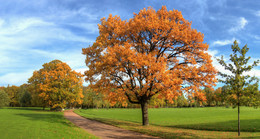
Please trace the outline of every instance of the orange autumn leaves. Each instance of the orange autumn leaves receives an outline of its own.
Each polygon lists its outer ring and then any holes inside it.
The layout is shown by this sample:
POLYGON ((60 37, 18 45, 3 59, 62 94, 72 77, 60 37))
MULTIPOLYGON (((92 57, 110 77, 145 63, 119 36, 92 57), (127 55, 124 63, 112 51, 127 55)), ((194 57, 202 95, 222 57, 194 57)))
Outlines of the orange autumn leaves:
POLYGON ((203 42, 203 34, 191 28, 191 23, 184 19, 180 11, 174 10, 168 11, 164 5, 160 10, 156 11, 151 8, 141 10, 138 14, 134 14, 134 17, 128 20, 123 20, 119 17, 110 15, 107 19, 103 18, 99 27, 99 35, 93 45, 87 48, 83 49, 83 54, 86 55, 86 64, 90 69, 85 72, 86 80, 90 82, 92 87, 98 89, 107 96, 111 103, 119 101, 123 103, 128 100, 133 103, 139 103, 149 100, 152 96, 156 94, 167 99, 171 102, 175 98, 184 92, 192 96, 200 98, 203 102, 204 98, 199 88, 203 86, 211 87, 216 81, 215 76, 217 72, 213 67, 211 57, 207 52, 209 46, 203 42))
POLYGON ((39 70, 34 72, 32 77, 28 81, 31 86, 43 101, 43 105, 52 107, 50 108, 52 109, 61 108, 65 108, 67 105, 71 106, 82 103, 83 94, 82 93, 82 83, 83 83, 81 74, 74 71, 65 63, 62 62, 58 60, 54 60, 52 61, 44 64, 42 69, 39 70))

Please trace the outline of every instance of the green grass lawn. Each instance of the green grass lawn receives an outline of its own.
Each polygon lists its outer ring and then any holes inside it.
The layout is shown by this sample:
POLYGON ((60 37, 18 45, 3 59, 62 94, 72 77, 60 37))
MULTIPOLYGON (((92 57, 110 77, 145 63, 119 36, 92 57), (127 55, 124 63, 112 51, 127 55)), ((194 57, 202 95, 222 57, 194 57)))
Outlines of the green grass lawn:
POLYGON ((0 111, 0 139, 32 139, 36 138, 43 139, 56 139, 54 138, 63 139, 61 138, 67 139, 76 138, 74 139, 83 138, 98 138, 89 134, 85 131, 75 126, 69 121, 64 118, 62 112, 58 112, 42 111, 41 108, 2 108, 0 111))
MULTIPOLYGON (((167 130, 173 130, 184 131, 188 133, 194 132, 194 137, 198 132, 202 131, 206 134, 202 136, 200 132, 198 137, 207 137, 208 134, 214 134, 218 137, 236 137, 237 125, 237 109, 218 107, 208 107, 206 108, 169 108, 149 109, 149 113, 150 127, 148 128, 158 128, 158 130, 165 129, 161 131, 164 132, 167 130)), ((87 110, 77 110, 76 112, 81 115, 85 117, 97 120, 121 127, 137 131, 141 129, 134 128, 136 126, 142 129, 141 122, 141 109, 89 109, 87 110)), ((251 137, 256 137, 260 138, 260 109, 249 108, 247 107, 241 107, 241 130, 244 137, 250 136, 251 137)), ((155 135, 154 133, 149 133, 150 131, 141 131, 141 132, 150 134, 155 135)), ((158 135, 162 137, 166 135, 158 135)), ((167 136, 165 137, 175 137, 173 136, 167 136)), ((156 132, 152 129, 150 129, 154 132, 156 132)), ((144 130, 146 130, 144 126, 144 130)))

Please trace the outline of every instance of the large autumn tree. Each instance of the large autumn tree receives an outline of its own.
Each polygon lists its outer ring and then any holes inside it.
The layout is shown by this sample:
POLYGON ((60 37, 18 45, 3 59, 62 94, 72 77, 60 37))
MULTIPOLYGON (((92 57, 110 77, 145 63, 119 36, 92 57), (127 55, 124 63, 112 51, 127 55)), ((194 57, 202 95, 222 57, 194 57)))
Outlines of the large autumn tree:
POLYGON ((65 63, 59 60, 54 60, 50 62, 43 64, 43 68, 39 70, 34 72, 32 77, 30 78, 28 82, 33 90, 34 93, 37 93, 43 104, 43 107, 48 106, 50 106, 51 110, 60 110, 68 105, 77 103, 80 104, 82 103, 83 94, 82 93, 82 82, 83 84, 82 76, 81 74, 73 70, 65 63))
POLYGON ((86 55, 86 64, 89 69, 85 73, 86 77, 86 81, 89 81, 91 86, 101 90, 100 92, 106 93, 111 103, 128 101, 137 104, 141 104, 143 125, 149 125, 148 114, 148 102, 153 95, 159 94, 171 102, 173 99, 182 94, 182 90, 187 93, 203 94, 198 92, 200 87, 213 85, 216 80, 215 75, 216 72, 212 65, 211 56, 207 53, 208 45, 203 42, 203 34, 191 28, 191 22, 185 20, 180 12, 176 10, 172 10, 168 11, 164 5, 160 10, 156 11, 151 8, 141 10, 138 14, 134 13, 134 17, 128 20, 123 20, 118 16, 108 15, 110 17, 101 19, 101 24, 99 24, 99 35, 93 45, 87 48, 83 49, 83 54, 86 55))
POLYGON ((217 59, 220 64, 227 70, 231 72, 231 74, 228 74, 221 72, 218 73, 225 79, 219 79, 219 80, 229 86, 227 88, 232 99, 231 100, 233 101, 233 105, 237 106, 238 110, 238 136, 240 136, 240 106, 246 104, 242 104, 249 101, 242 101, 245 100, 252 100, 257 102, 259 100, 255 100, 255 97, 258 97, 258 79, 254 77, 251 77, 245 74, 250 71, 256 66, 259 64, 259 60, 255 61, 250 65, 248 63, 251 58, 249 55, 249 57, 245 56, 249 49, 246 44, 244 47, 240 48, 237 41, 234 41, 234 43, 231 47, 233 52, 230 56, 229 63, 226 60, 225 62, 223 57, 222 55, 221 59, 217 59), (254 82, 255 80, 255 84, 253 85, 250 83, 254 82), (245 98, 249 98, 249 99, 245 99, 245 98))

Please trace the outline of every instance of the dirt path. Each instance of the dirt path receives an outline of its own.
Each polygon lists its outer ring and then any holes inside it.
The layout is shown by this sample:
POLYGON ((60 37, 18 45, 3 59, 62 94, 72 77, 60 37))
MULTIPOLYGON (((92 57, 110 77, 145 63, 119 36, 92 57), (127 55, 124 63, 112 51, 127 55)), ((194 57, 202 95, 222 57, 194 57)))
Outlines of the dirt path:
POLYGON ((87 119, 80 116, 73 112, 73 110, 68 110, 64 112, 65 119, 66 118, 76 125, 84 129, 88 132, 94 135, 103 139, 144 139, 159 139, 156 137, 150 136, 135 132, 123 129, 110 125, 105 124, 97 121, 87 119))

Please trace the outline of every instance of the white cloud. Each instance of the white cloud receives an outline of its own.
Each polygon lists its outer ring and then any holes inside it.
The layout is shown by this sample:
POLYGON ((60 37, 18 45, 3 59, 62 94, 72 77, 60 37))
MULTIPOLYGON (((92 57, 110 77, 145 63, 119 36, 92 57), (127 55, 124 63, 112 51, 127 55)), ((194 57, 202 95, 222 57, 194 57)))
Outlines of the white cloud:
POLYGON ((258 40, 260 40, 260 36, 256 35, 253 36, 253 37, 258 40))
MULTIPOLYGON (((94 41, 90 39, 88 39, 84 36, 79 36, 66 29, 62 28, 55 24, 50 22, 47 22, 41 19, 33 18, 27 18, 23 19, 12 19, 9 21, 4 21, 0 27, 0 40, 1 44, 0 47, 0 51, 7 50, 23 50, 23 49, 35 47, 39 45, 44 45, 48 46, 48 44, 53 40, 66 41, 72 41, 84 43, 89 43, 94 41)), ((93 32, 93 28, 89 31, 93 32)))
POLYGON ((207 51, 209 55, 210 54, 212 57, 217 55, 219 52, 218 50, 209 50, 207 51))
POLYGON ((81 54, 81 50, 75 51, 69 51, 57 53, 58 52, 51 52, 43 50, 38 50, 28 49, 26 55, 33 57, 37 59, 41 59, 40 62, 36 63, 30 63, 30 61, 23 62, 23 58, 19 57, 18 59, 14 58, 10 60, 6 59, 9 63, 5 65, 4 61, 2 62, 0 67, 2 76, 0 76, 0 86, 5 86, 9 84, 12 85, 20 85, 24 83, 27 83, 28 77, 29 79, 32 75, 34 70, 38 70, 41 68, 43 64, 52 61, 50 60, 58 59, 66 63, 74 70, 83 74, 88 68, 86 66, 84 62, 85 62, 85 56, 81 54), (10 72, 9 69, 14 69, 14 68, 18 69, 17 71, 10 72), (18 71, 20 70, 19 69, 23 69, 25 67, 29 70, 23 71, 18 71))
MULTIPOLYGON (((84 67, 86 67, 85 62, 85 56, 81 54, 81 49, 73 51, 56 52, 52 52, 43 50, 39 50, 35 49, 37 50, 28 50, 29 53, 31 53, 31 55, 40 56, 42 56, 52 60, 57 59, 63 61, 61 62, 65 62, 73 69, 84 67)), ((47 61, 45 62, 49 62, 51 61, 47 61)))
MULTIPOLYGON (((225 70, 223 66, 222 66, 218 63, 217 59, 220 59, 222 57, 218 54, 220 53, 216 50, 208 50, 208 52, 212 57, 213 62, 212 63, 216 70, 217 69, 219 71, 227 73, 225 74, 230 74, 230 72, 225 70)), ((225 56, 224 58, 225 62, 227 59, 225 56)))
MULTIPOLYGON (((33 71, 41 68, 41 65, 52 60, 57 59, 67 63, 73 69, 77 69, 86 67, 84 61, 85 63, 85 56, 82 55, 81 48, 83 47, 87 47, 87 43, 93 42, 93 40, 86 38, 88 37, 78 35, 70 31, 69 29, 63 28, 56 24, 39 18, 28 18, 6 19, 0 19, 0 56, 1 54, 0 63, 0 86, 9 84, 20 85, 26 83, 27 79, 31 76, 33 71), (71 43, 74 45, 67 44, 67 42, 71 43)), ((91 32, 95 32, 95 30, 90 28, 95 26, 90 26, 88 30, 91 32)))
POLYGON ((87 66, 86 68, 79 68, 74 70, 77 72, 79 72, 84 75, 84 72, 88 70, 87 66))
POLYGON ((255 15, 260 17, 260 10, 258 11, 257 12, 256 10, 255 15))
POLYGON ((27 83, 29 77, 30 78, 32 76, 33 72, 33 70, 28 70, 30 71, 22 72, 8 73, 1 76, 0 77, 0 86, 5 86, 9 84, 12 85, 21 85, 25 83, 27 83))
POLYGON ((99 20, 100 20, 100 15, 97 14, 90 11, 90 8, 89 8, 85 6, 83 8, 77 9, 65 9, 59 10, 61 9, 55 9, 54 13, 52 14, 54 15, 48 15, 48 18, 59 18, 61 20, 65 20, 72 19, 76 17, 81 17, 87 19, 88 21, 99 20))
MULTIPOLYGON (((79 72, 84 75, 84 72, 88 70, 88 67, 85 66, 85 68, 79 68, 74 70, 77 72, 79 72)), ((90 84, 89 81, 85 81, 85 75, 83 78, 83 86, 88 86, 90 84)))
POLYGON ((209 19, 214 21, 218 19, 217 18, 213 16, 209 16, 209 19))
MULTIPOLYGON (((33 18, 24 18, 22 19, 12 19, 8 21, 6 21, 2 19, 0 19, 0 51, 7 50, 23 50, 29 48, 36 47, 39 45, 44 45, 49 46, 47 45, 51 43, 49 42, 55 40, 64 41, 71 41, 83 43, 90 43, 94 41, 90 39, 88 39, 84 36, 79 36, 66 29, 62 28, 55 24, 50 22, 47 22, 41 19, 33 18)), ((92 26, 94 29, 94 27, 91 23, 90 31, 93 32, 92 26)))
POLYGON ((11 21, 2 23, 2 26, 0 32, 1 35, 13 35, 25 30, 29 28, 36 27, 48 26, 52 26, 54 24, 35 18, 24 18, 22 19, 12 19, 11 21))
POLYGON ((240 17, 234 27, 230 28, 229 31, 230 32, 236 32, 245 28, 245 27, 248 23, 248 22, 244 17, 240 17))
MULTIPOLYGON (((220 72, 230 75, 232 74, 231 72, 227 70, 221 65, 219 63, 217 60, 218 59, 222 58, 221 57, 221 56, 217 50, 209 50, 208 52, 212 57, 213 62, 212 63, 215 68, 216 69, 220 72)), ((248 72, 244 73, 244 75, 250 75, 252 78, 252 76, 256 76, 256 77, 260 78, 260 68, 259 70, 256 66, 255 68, 248 72)), ((224 56, 224 61, 228 64, 232 64, 230 60, 229 62, 229 56, 227 55, 224 56)), ((257 60, 258 59, 260 58, 251 58, 249 62, 248 63, 249 65, 253 63, 253 61, 257 60)), ((217 76, 218 79, 224 79, 220 76, 217 76)))
POLYGON ((3 26, 3 25, 5 21, 4 20, 0 18, 0 27, 3 26))
POLYGON ((95 34, 93 33, 98 33, 99 32, 98 25, 95 23, 91 24, 93 23, 73 23, 75 24, 70 24, 78 27, 81 27, 86 29, 90 32, 89 33, 95 34))
POLYGON ((250 71, 244 74, 249 75, 252 77, 254 76, 260 78, 260 70, 255 68, 256 69, 253 69, 250 71))
POLYGON ((215 41, 210 45, 215 46, 220 46, 229 45, 233 44, 233 43, 236 39, 238 42, 239 43, 240 43, 238 39, 234 38, 233 38, 229 40, 217 40, 215 41))

